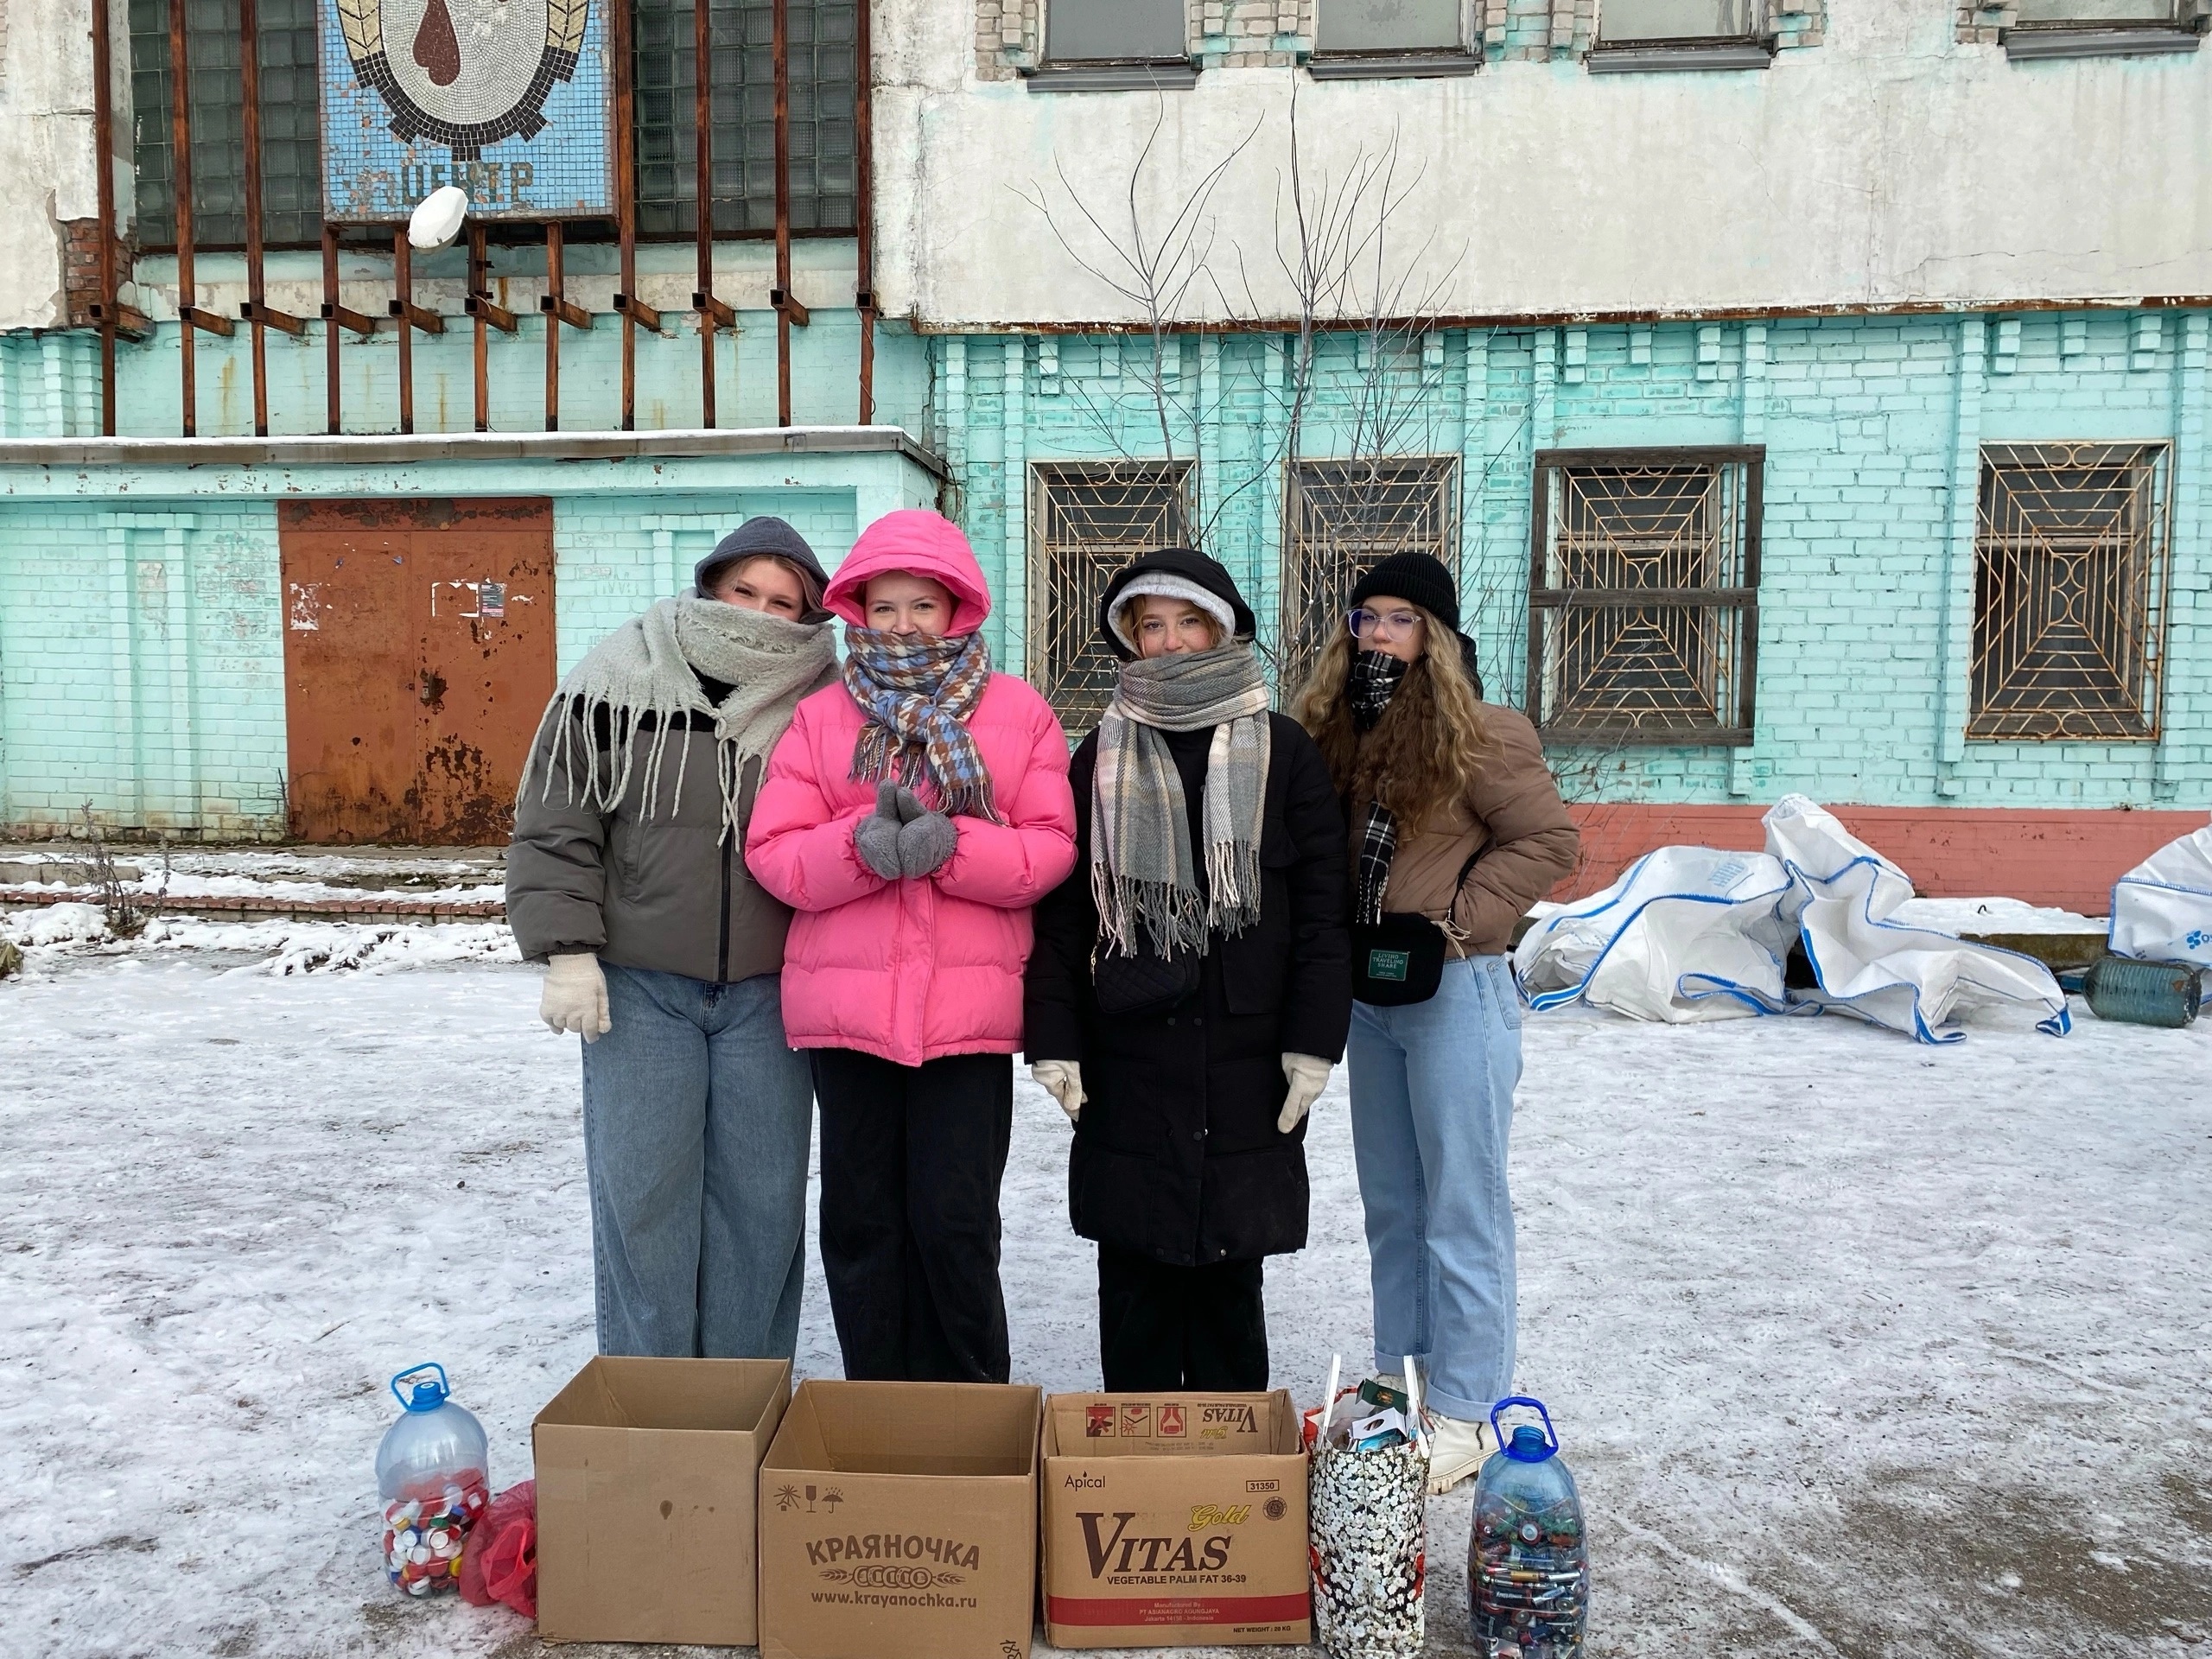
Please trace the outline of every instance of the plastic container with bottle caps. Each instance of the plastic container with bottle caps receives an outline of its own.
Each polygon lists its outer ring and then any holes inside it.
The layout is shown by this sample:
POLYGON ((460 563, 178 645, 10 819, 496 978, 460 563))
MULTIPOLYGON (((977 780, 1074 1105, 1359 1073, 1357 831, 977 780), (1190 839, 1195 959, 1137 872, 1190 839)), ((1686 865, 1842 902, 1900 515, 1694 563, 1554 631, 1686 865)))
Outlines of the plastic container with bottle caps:
POLYGON ((467 1535, 489 1507, 487 1438, 474 1415, 454 1402, 443 1366, 434 1362, 415 1366, 393 1376, 389 1386, 404 1410, 385 1434, 376 1458, 376 1471, 384 1514, 383 1553, 387 1577, 395 1586, 418 1599, 456 1588, 467 1535))
POLYGON ((1475 1651, 1485 1659, 1581 1659, 1588 1603, 1589 1579, 1584 1518, 1573 1478, 1558 1453, 1559 1443, 1544 1406, 1532 1397, 1513 1396, 1496 1402, 1490 1417, 1502 1449, 1486 1460, 1478 1476, 1471 1532, 1469 1572, 1475 1651), (1507 1434, 1498 1423, 1501 1414, 1514 1407, 1533 1408, 1543 1427, 1522 1422, 1507 1434))

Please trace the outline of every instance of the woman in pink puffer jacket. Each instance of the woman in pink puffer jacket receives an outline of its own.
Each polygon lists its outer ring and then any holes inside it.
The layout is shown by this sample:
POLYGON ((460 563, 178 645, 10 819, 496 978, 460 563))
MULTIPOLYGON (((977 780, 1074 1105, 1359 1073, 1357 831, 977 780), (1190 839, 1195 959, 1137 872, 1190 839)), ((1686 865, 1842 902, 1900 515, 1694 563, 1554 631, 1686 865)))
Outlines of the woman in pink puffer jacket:
POLYGON ((991 605, 982 574, 962 532, 934 512, 903 509, 870 524, 830 581, 823 602, 850 626, 843 682, 803 699, 775 752, 751 817, 745 859, 761 887, 797 911, 785 952, 781 999, 788 1042, 810 1053, 821 1123, 821 1253, 849 1378, 1007 1381, 1010 1360, 999 1270, 999 1192, 1010 1141, 1013 1054, 1022 1047, 1024 974, 1032 945, 1030 907, 1068 875, 1075 856, 1065 735, 1044 698, 1020 679, 991 671, 980 629, 991 605))

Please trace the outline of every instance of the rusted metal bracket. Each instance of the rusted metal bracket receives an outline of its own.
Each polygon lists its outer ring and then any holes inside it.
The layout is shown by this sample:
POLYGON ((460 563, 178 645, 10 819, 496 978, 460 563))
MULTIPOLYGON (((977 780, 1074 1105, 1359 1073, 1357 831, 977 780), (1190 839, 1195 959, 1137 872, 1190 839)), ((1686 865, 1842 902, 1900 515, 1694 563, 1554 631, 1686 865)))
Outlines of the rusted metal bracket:
POLYGON ((470 294, 464 298, 464 309, 471 317, 480 317, 492 327, 511 334, 517 333, 518 324, 516 314, 493 302, 486 294, 470 294))
POLYGON ((390 316, 404 321, 404 326, 429 334, 442 334, 445 332, 444 319, 441 315, 421 307, 410 301, 396 298, 388 302, 390 316))
POLYGON ((594 325, 594 314, 562 296, 550 294, 540 296, 539 304, 541 311, 557 319, 562 324, 582 330, 590 330, 594 325))
POLYGON ((694 291, 691 296, 692 309, 710 318, 715 327, 734 329, 737 326, 736 312, 732 306, 709 293, 694 291))
POLYGON ((637 325, 658 333, 665 333, 662 312, 633 296, 618 292, 613 298, 613 309, 618 313, 632 320, 637 325))
POLYGON ((239 309, 240 319, 250 323, 257 321, 296 337, 304 334, 307 325, 306 320, 273 308, 260 302, 250 300, 242 303, 239 309))
POLYGON ((180 320, 194 328, 227 337, 232 335, 234 329, 232 321, 214 312, 193 305, 180 307, 180 320))
POLYGON ((326 321, 364 336, 372 335, 379 327, 381 320, 370 316, 334 302, 324 302, 320 308, 320 315, 326 321))
POLYGON ((141 343, 153 335, 154 323, 137 308, 123 303, 95 301, 86 308, 92 321, 105 327, 111 325, 117 338, 141 343))
POLYGON ((787 290, 780 288, 774 288, 770 290, 769 297, 772 308, 797 327, 807 327, 811 316, 807 308, 787 290))

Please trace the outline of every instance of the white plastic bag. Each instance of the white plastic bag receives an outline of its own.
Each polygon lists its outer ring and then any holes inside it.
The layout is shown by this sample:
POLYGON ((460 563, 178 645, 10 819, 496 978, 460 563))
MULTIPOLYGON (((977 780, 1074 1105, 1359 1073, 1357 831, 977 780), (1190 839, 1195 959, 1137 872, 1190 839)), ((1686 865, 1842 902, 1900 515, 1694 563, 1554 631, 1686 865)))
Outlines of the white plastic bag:
POLYGON ((1802 796, 1789 796, 1765 816, 1766 853, 1749 854, 1694 847, 1662 847, 1640 859, 1611 887, 1545 917, 1522 939, 1513 957, 1523 993, 1539 1011, 1579 1000, 1636 1018, 1676 1023, 1764 1014, 1843 1012, 1930 1043, 1959 1040, 1958 1018, 1980 1009, 2023 1009, 2053 1035, 2070 1028, 2065 998, 2046 965, 2035 959, 1888 919, 1914 893, 1905 872, 1847 832, 1834 815, 1802 796), (1801 946, 1815 983, 1786 988, 1787 960, 1801 946))
POLYGON ((1674 845, 1647 853, 1608 888, 1567 906, 1533 926, 1513 953, 1516 969, 1533 1007, 1544 1010, 1577 999, 1637 1019, 1680 1023, 1783 1011, 1783 963, 1793 933, 1778 908, 1789 887, 1781 863, 1768 855, 1674 845))
POLYGON ((2112 894, 2108 951, 2116 956, 2212 966, 2212 824, 2164 847, 2116 882, 2112 894))
POLYGON ((1786 796, 1764 818, 1770 852, 1781 860, 1792 889, 1783 907, 1794 922, 1818 984, 1788 993, 1792 1004, 1847 1013, 1931 1044, 1961 1039, 1955 1023, 1961 1015, 1988 1009, 2021 1008, 2038 1014, 2037 1027, 2055 1035, 2071 1028, 2065 997, 2048 967, 2036 958, 1886 919, 1914 893, 1910 880, 1899 868, 1850 834, 1832 814, 1801 795, 1786 796))

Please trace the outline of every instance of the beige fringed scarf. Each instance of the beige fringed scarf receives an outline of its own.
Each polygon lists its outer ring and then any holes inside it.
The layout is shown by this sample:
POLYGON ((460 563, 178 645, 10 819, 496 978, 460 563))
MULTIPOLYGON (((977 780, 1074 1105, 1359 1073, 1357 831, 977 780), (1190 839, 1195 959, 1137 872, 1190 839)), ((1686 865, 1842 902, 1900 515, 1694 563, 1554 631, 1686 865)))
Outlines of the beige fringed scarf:
MULTIPOLYGON (((710 715, 714 720, 724 836, 735 825, 745 767, 766 758, 788 726, 798 700, 836 678, 836 652, 830 622, 799 623, 715 601, 683 598, 664 600, 607 636, 563 681, 543 716, 519 792, 526 796, 535 778, 543 797, 560 772, 571 799, 610 812, 626 797, 639 758, 640 725, 650 715, 652 729, 644 746, 642 787, 645 817, 655 817, 665 751, 671 730, 684 730, 688 715, 710 715), (719 705, 711 702, 699 683, 701 675, 734 687, 719 705), (591 734, 602 709, 613 740, 604 758, 591 734), (537 778, 540 751, 551 760, 537 778), (574 750, 583 749, 581 774, 574 750)), ((674 798, 680 800, 689 744, 680 742, 674 798)))

